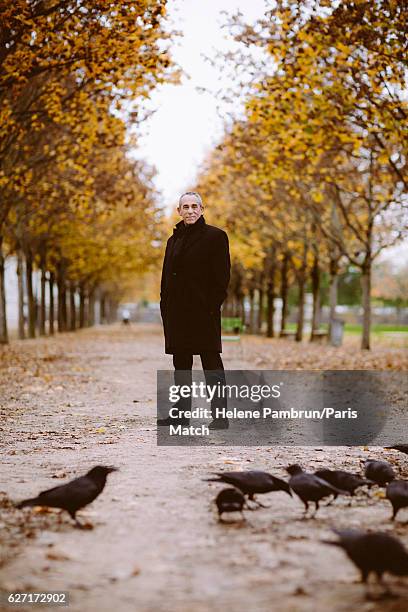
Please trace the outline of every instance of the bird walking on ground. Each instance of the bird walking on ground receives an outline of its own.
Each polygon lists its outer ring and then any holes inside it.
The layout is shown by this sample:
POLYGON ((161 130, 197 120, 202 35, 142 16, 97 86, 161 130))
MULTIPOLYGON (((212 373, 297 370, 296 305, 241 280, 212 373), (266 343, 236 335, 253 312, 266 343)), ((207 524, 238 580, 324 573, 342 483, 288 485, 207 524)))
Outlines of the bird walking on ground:
POLYGON ((76 513, 96 499, 104 489, 106 483, 107 475, 112 472, 117 471, 117 468, 108 466, 96 466, 84 475, 73 480, 65 484, 43 491, 36 497, 24 500, 16 505, 17 508, 40 506, 60 508, 67 511, 78 527, 83 527, 76 517, 76 513))
POLYGON ((309 506, 309 502, 315 502, 315 514, 319 508, 319 501, 331 495, 336 494, 349 495, 349 492, 338 488, 332 485, 323 479, 311 473, 306 473, 299 465, 295 464, 287 467, 286 469, 291 477, 288 483, 290 487, 302 501, 305 506, 305 510, 304 517, 307 514, 309 506))
POLYGON ((226 488, 221 490, 215 499, 215 502, 217 507, 219 519, 221 522, 223 521, 222 516, 223 513, 227 513, 240 512, 242 520, 247 520, 243 513, 243 508, 245 504, 245 498, 241 491, 231 487, 232 488, 226 488))
POLYGON ((386 461, 372 460, 370 459, 365 461, 365 475, 368 479, 373 481, 381 487, 383 487, 396 478, 396 475, 390 463, 386 461))
POLYGON ((232 485, 239 490, 258 506, 263 507, 268 507, 255 500, 255 494, 265 494, 270 492, 283 491, 292 496, 288 483, 281 479, 261 470, 251 470, 249 471, 243 471, 221 472, 214 473, 217 478, 209 478, 205 480, 208 482, 219 482, 232 485))
POLYGON ((393 509, 393 514, 390 520, 394 520, 399 510, 403 508, 408 507, 408 481, 404 480, 392 480, 387 486, 386 491, 386 495, 387 499, 391 502, 393 509))
MULTIPOLYGON (((378 582, 382 583, 383 574, 387 572, 399 576, 403 576, 408 575, 408 553, 401 542, 393 536, 386 533, 378 532, 367 533, 362 531, 346 530, 339 530, 335 529, 334 531, 339 537, 339 541, 331 541, 325 540, 322 542, 342 548, 350 559, 357 567, 361 573, 361 578, 363 583, 367 583, 370 574, 374 573, 377 577, 378 582)), ((387 592, 390 592, 389 588, 385 588, 387 592)))
MULTIPOLYGON (((348 492, 353 497, 357 488, 364 486, 368 486, 369 488, 375 484, 373 481, 364 478, 357 474, 341 470, 320 469, 315 472, 315 475, 337 488, 348 492)), ((338 497, 338 493, 333 493, 334 496, 329 505, 338 497)))

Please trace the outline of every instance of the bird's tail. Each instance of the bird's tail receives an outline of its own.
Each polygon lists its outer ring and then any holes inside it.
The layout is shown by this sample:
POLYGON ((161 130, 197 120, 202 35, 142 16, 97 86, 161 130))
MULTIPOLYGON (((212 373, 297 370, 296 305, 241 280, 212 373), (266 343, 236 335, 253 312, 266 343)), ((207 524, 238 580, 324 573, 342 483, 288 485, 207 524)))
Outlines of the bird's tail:
POLYGON ((339 547, 341 548, 342 547, 342 543, 340 541, 326 540, 322 539, 324 540, 320 540, 320 542, 326 544, 339 547))
POLYGON ((326 486, 329 490, 338 495, 350 495, 350 492, 348 491, 343 490, 332 485, 323 479, 321 478, 319 478, 320 482, 326 486))
POLYGON ((289 485, 285 480, 275 477, 274 476, 274 480, 278 485, 282 491, 286 492, 288 495, 292 497, 293 496, 292 493, 291 489, 289 485))
POLYGON ((26 507, 40 505, 39 498, 37 497, 33 498, 32 498, 24 500, 15 505, 16 508, 20 509, 26 507))

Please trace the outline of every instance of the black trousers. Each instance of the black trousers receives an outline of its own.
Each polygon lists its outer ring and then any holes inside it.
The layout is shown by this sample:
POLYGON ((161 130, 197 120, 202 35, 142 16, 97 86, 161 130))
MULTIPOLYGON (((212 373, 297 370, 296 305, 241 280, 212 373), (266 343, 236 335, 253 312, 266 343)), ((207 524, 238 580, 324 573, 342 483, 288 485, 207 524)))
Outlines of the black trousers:
MULTIPOLYGON (((208 351, 200 354, 201 363, 204 371, 205 380, 207 385, 212 386, 220 383, 220 387, 226 384, 225 373, 223 364, 220 353, 213 351, 208 351)), ((187 385, 191 386, 192 380, 193 355, 188 353, 175 353, 173 356, 173 364, 175 369, 174 378, 176 385, 187 385)), ((216 418, 215 408, 227 408, 226 399, 220 394, 215 393, 214 397, 211 403, 212 417, 216 418)), ((186 410, 191 409, 191 398, 187 398, 182 404, 182 408, 186 410)), ((205 407, 204 405, 199 407, 205 407)))

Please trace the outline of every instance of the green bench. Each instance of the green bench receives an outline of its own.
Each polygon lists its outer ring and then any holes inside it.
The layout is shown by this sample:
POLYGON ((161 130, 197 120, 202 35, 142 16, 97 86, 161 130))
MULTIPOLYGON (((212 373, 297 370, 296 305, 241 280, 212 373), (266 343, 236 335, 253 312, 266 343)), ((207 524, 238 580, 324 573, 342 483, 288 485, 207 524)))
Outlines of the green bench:
POLYGON ((222 335, 222 340, 229 341, 240 341, 240 334, 244 329, 244 325, 242 319, 239 317, 221 317, 221 326, 222 330, 226 335, 222 335))
POLYGON ((244 325, 240 317, 222 317, 221 320, 222 331, 229 333, 240 333, 244 330, 244 325))

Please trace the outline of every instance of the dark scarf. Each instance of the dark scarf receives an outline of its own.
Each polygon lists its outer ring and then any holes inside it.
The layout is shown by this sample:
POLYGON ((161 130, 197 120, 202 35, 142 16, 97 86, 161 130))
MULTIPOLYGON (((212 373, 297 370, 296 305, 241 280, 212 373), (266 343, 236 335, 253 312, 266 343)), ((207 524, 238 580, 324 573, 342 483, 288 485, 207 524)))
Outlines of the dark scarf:
POLYGON ((177 223, 173 231, 173 233, 175 240, 173 251, 173 269, 178 265, 179 259, 183 253, 191 238, 197 231, 205 225, 205 220, 203 216, 199 216, 201 217, 193 224, 186 225, 183 220, 177 223))

